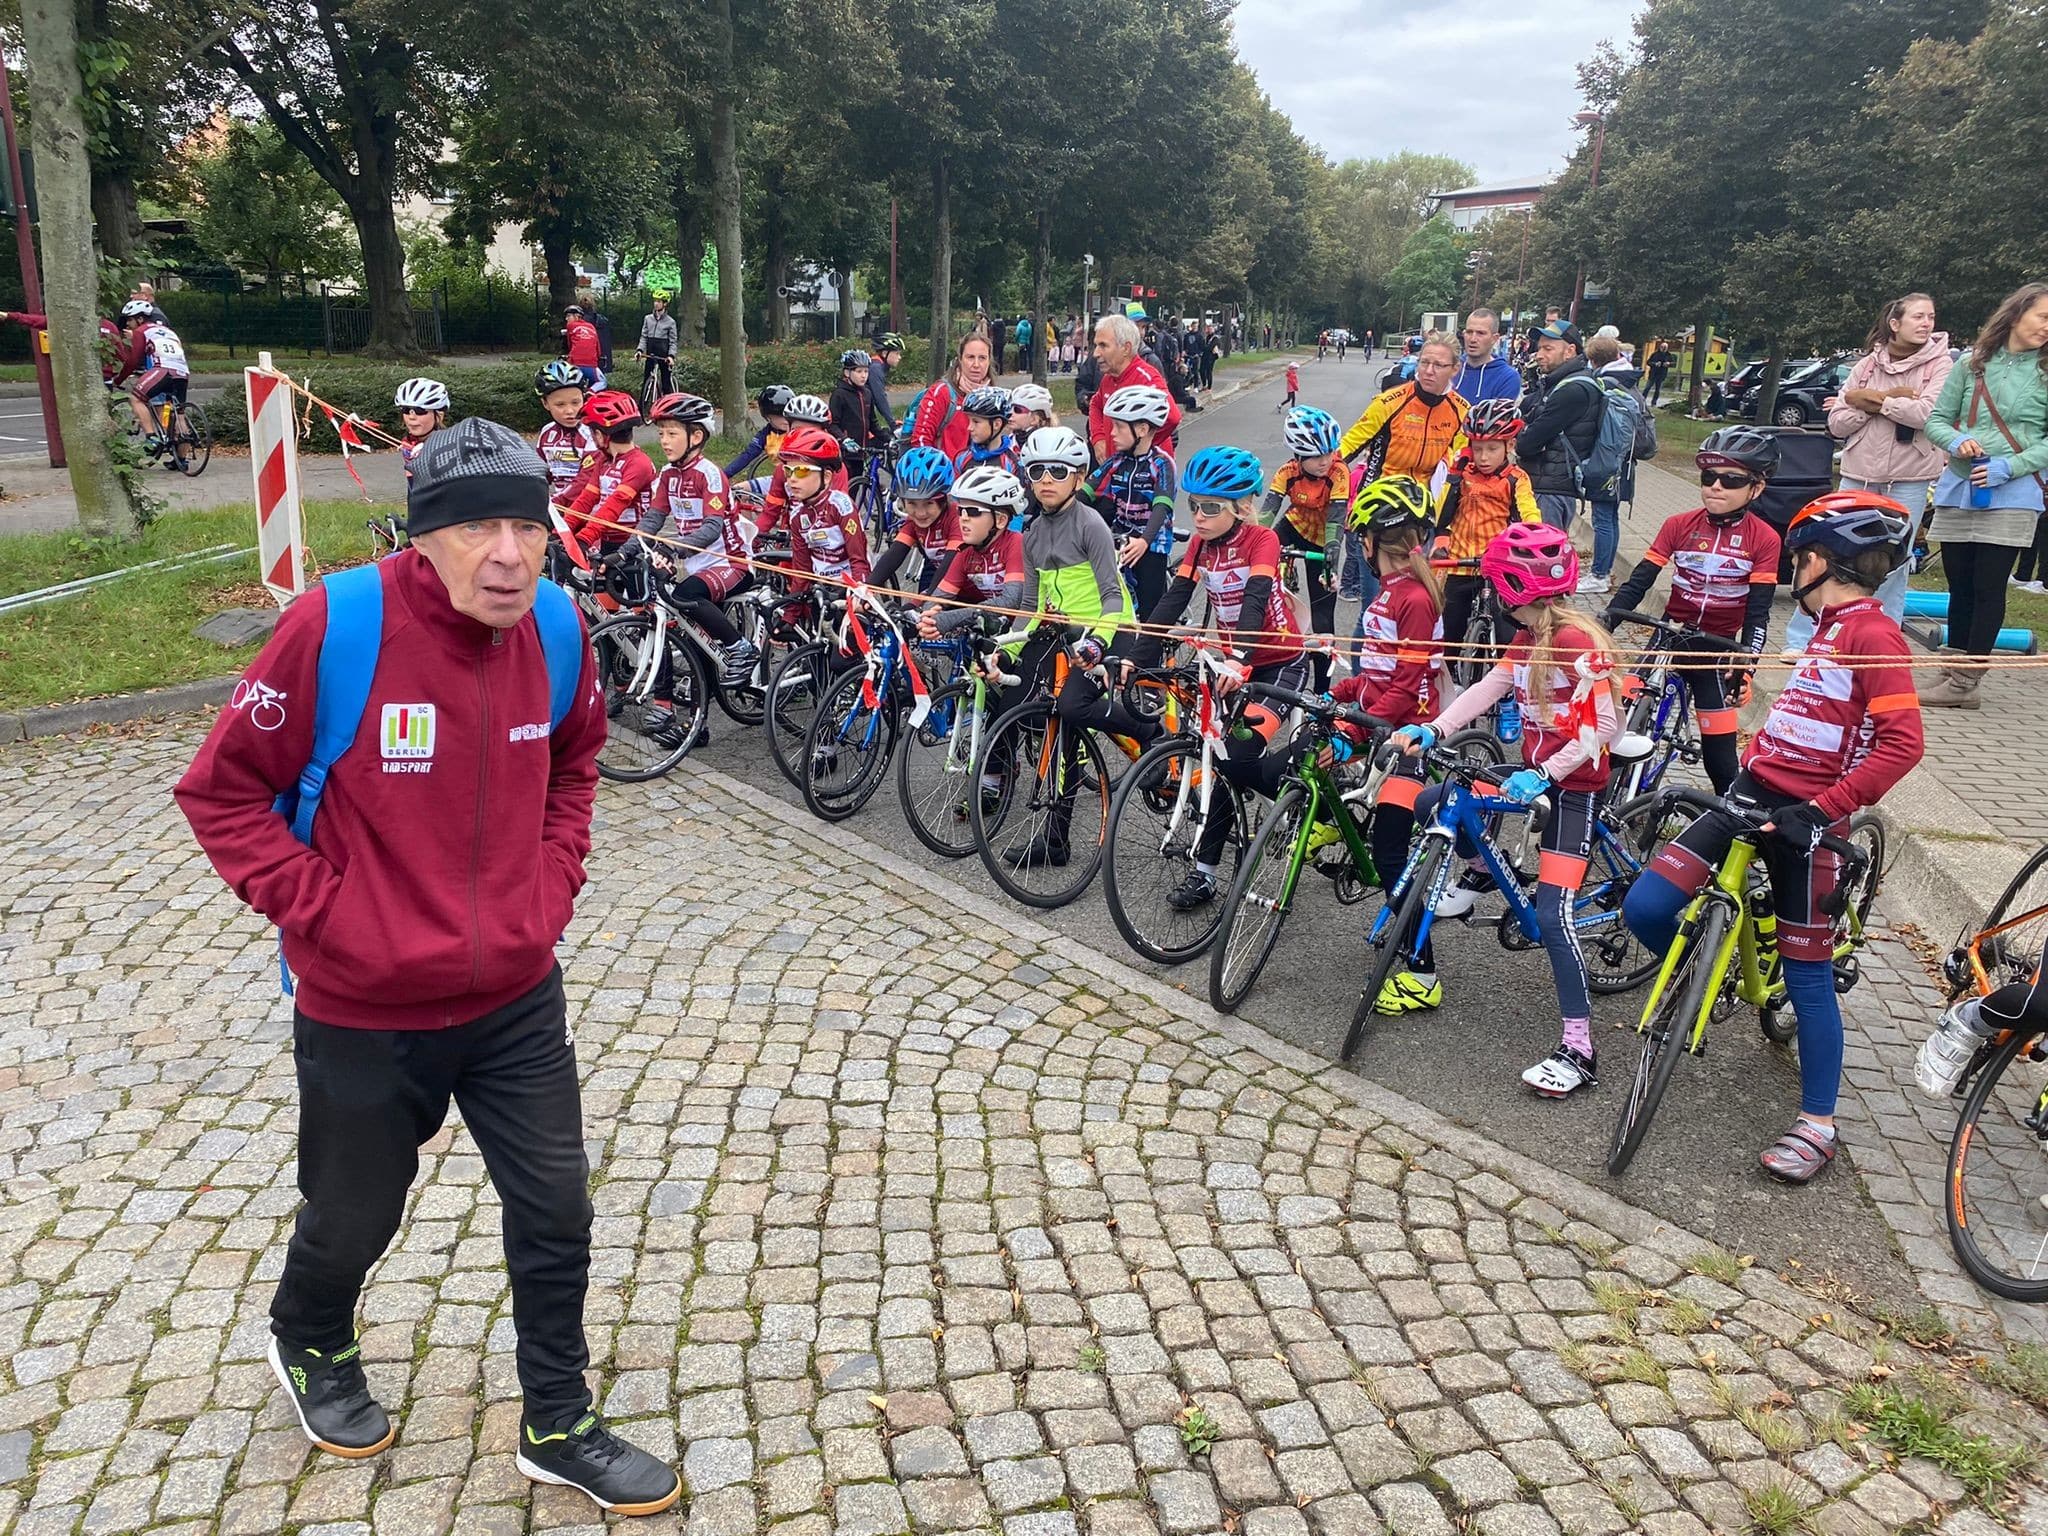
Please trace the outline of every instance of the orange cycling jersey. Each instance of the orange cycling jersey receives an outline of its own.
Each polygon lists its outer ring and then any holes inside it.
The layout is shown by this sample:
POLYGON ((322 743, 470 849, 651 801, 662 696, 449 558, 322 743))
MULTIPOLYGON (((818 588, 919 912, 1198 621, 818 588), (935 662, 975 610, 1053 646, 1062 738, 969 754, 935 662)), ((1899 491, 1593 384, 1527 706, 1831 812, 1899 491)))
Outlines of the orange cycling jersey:
POLYGON ((1468 455, 1460 455, 1452 468, 1437 525, 1438 534, 1448 539, 1447 555, 1456 560, 1476 560, 1490 542, 1514 520, 1530 523, 1540 522, 1540 510, 1527 472, 1511 461, 1497 471, 1485 471, 1472 464, 1468 455))
POLYGON ((1423 397, 1411 380, 1377 395, 1340 440, 1339 452, 1348 463, 1363 460, 1360 484, 1388 474, 1406 474, 1425 481, 1464 445, 1463 428, 1469 405, 1456 393, 1448 393, 1432 403, 1423 397))
POLYGON ((1286 461, 1276 473, 1268 486, 1270 496, 1278 497, 1286 507, 1286 520, 1311 546, 1322 547, 1339 532, 1352 498, 1352 473, 1349 465, 1334 456, 1329 469, 1320 477, 1308 475, 1297 460, 1286 461), (1338 524, 1330 525, 1333 510, 1338 524))

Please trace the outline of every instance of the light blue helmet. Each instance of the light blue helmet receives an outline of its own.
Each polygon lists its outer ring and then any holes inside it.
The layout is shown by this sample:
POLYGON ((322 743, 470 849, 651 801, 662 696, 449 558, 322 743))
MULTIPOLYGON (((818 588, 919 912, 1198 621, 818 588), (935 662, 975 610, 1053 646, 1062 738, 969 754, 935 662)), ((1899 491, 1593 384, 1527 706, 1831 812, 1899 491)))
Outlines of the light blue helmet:
POLYGON ((1287 445, 1295 456, 1306 458, 1335 452, 1339 444, 1340 430, 1334 418, 1324 410, 1309 406, 1296 406, 1289 411, 1284 421, 1283 435, 1287 445))
POLYGON ((954 472, 952 463, 938 448, 920 445, 903 454, 894 471, 894 487, 898 496, 919 500, 936 500, 943 496, 953 485, 954 472))
POLYGON ((1180 482, 1182 490, 1190 496, 1238 499, 1255 496, 1264 485, 1262 466, 1258 458, 1247 450, 1229 446, 1215 446, 1200 450, 1190 460, 1180 482))

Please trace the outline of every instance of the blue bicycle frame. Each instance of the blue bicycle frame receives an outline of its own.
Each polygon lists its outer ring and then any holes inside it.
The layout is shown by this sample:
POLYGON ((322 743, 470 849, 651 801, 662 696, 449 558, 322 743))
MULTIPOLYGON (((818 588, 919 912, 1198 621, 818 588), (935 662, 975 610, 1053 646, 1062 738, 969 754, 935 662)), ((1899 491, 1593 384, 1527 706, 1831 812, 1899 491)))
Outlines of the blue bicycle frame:
MULTIPOLYGON (((1663 688, 1648 734, 1653 741, 1661 742, 1680 731, 1690 706, 1690 687, 1684 675, 1673 668, 1667 668, 1663 688)), ((1675 749, 1668 752, 1651 755, 1634 787, 1637 794, 1653 791, 1679 754, 1675 749)))

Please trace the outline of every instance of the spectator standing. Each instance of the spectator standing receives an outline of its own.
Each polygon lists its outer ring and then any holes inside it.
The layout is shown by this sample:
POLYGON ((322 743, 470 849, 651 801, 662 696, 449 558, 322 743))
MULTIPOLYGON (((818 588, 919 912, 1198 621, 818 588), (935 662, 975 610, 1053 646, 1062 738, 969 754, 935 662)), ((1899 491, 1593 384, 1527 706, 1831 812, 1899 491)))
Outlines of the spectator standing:
POLYGON ((1654 408, 1658 403, 1666 380, 1675 363, 1675 358, 1669 341, 1660 339, 1646 361, 1646 370, 1648 382, 1647 402, 1654 408))
MULTIPOLYGON (((1936 307, 1930 295, 1915 293, 1890 302, 1881 310, 1867 341, 1869 352, 1854 365, 1840 394, 1828 403, 1827 425, 1831 434, 1844 441, 1840 462, 1842 490, 1871 490, 1902 504, 1909 518, 1907 541, 1909 550, 1926 514, 1929 491, 1946 457, 1927 436, 1926 425, 1952 368, 1947 334, 1936 330, 1936 307)), ((1876 589, 1886 614, 1896 623, 1903 619, 1909 571, 1903 564, 1876 589)), ((1815 621, 1796 605, 1787 629, 1786 649, 1803 652, 1814 633, 1815 621)))
MULTIPOLYGON (((1611 574, 1618 548, 1620 502, 1633 500, 1637 471, 1633 457, 1625 458, 1611 498, 1588 497, 1594 538, 1590 570, 1577 585, 1579 593, 1606 594, 1611 590, 1611 574)), ((1622 355, 1617 338, 1598 334, 1586 346, 1586 363, 1601 385, 1635 390, 1642 379, 1641 371, 1622 355)))
POLYGON ((1501 334, 1497 311, 1482 307, 1474 310, 1467 316, 1462 334, 1463 352, 1451 389, 1470 405, 1491 398, 1515 400, 1521 395, 1521 380, 1513 365, 1495 354, 1501 334))
POLYGON ((1271 351, 1273 344, 1273 327, 1270 320, 1263 325, 1263 350, 1271 351))
MULTIPOLYGON (((1173 394, 1156 358, 1141 355, 1142 339, 1135 321, 1125 315, 1105 315, 1097 322, 1093 342, 1093 359, 1099 374, 1088 403, 1088 440, 1097 462, 1105 461, 1115 448, 1103 405, 1109 395, 1130 385, 1150 385, 1173 394)), ((1162 450, 1171 457, 1180 420, 1180 405, 1174 404, 1156 440, 1162 450)))
MULTIPOLYGON (((1448 337, 1435 333, 1418 350, 1416 376, 1376 395, 1340 440, 1339 453, 1345 461, 1356 465, 1354 493, 1384 475, 1408 475, 1429 486, 1440 467, 1446 467, 1462 444, 1467 404, 1449 389, 1458 354, 1448 337)), ((1378 591, 1378 578, 1369 566, 1355 530, 1347 529, 1340 595, 1369 604, 1378 591)))
POLYGON ((1580 497, 1575 468, 1592 450, 1598 434, 1605 395, 1586 363, 1577 326, 1556 317, 1538 329, 1536 343, 1539 377, 1522 401, 1521 413, 1526 424, 1516 443, 1516 457, 1529 474, 1545 522, 1568 531, 1580 497))
POLYGON ((1926 423, 1927 437, 1950 456, 1934 488, 1933 537, 1939 541, 1951 595, 1948 630, 1949 644, 1963 654, 1921 700, 1934 707, 1977 709, 1986 661, 2005 619, 2007 581, 2019 553, 2033 544, 2044 503, 2041 473, 2048 468, 2048 283, 2029 283, 2008 296, 1986 322, 1970 355, 1952 370, 1926 423))
POLYGON ((1004 365, 1006 341, 1009 323, 998 315, 990 323, 990 334, 991 338, 994 374, 999 375, 1005 371, 1004 365))
POLYGON ((1205 322, 1202 328, 1201 355, 1201 383, 1204 390, 1213 389, 1213 380, 1222 344, 1220 335, 1213 324, 1205 322))
POLYGON ((966 395, 993 382, 993 352, 989 338, 978 329, 962 340, 950 370, 924 390, 909 432, 909 446, 935 446, 955 460, 969 444, 969 421, 959 408, 966 395))
POLYGON ((1029 315, 1020 315, 1016 321, 1013 334, 1014 338, 1015 363, 1018 371, 1028 374, 1032 373, 1034 360, 1033 345, 1036 339, 1034 323, 1029 315))
POLYGON ((354 1318, 363 1279, 398 1229, 425 1144, 458 1106, 498 1196, 523 1408, 515 1464, 532 1481, 578 1488, 613 1513, 647 1515, 674 1505, 682 1489, 673 1469, 609 1433, 592 1407, 584 1326, 593 1218, 576 1052, 555 948, 584 882, 605 715, 591 650, 574 613, 554 590, 545 621, 535 612, 549 532, 547 468, 511 429, 475 417, 432 435, 415 461, 407 509, 412 545, 368 569, 383 625, 327 627, 337 590, 323 583, 291 607, 251 666, 173 794, 210 861, 239 897, 280 926, 284 956, 298 975, 293 1021, 300 1205, 271 1303, 270 1363, 305 1434, 319 1449, 354 1459, 379 1453, 397 1434, 366 1382, 354 1318), (303 828, 282 816, 315 752, 316 696, 350 654, 364 680, 362 743, 337 756, 303 828))
POLYGON ((571 304, 564 310, 564 340, 566 361, 581 374, 587 391, 596 391, 604 387, 604 375, 601 368, 599 332, 580 304, 571 304))

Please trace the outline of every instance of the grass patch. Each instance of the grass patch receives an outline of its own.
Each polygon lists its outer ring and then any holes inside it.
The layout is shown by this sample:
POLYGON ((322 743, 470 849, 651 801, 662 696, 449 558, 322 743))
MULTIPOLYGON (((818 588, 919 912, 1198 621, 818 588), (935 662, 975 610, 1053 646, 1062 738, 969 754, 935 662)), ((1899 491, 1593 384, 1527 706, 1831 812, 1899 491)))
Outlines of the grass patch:
POLYGON ((1644 1294, 1632 1287, 1601 1278, 1594 1278, 1588 1286, 1597 1305, 1613 1321, 1626 1327, 1632 1334, 1644 1294))
POLYGON ((1707 1308, 1690 1298, 1675 1297, 1667 1300, 1661 1308, 1663 1319, 1672 1332, 1684 1335, 1698 1334, 1707 1330, 1712 1323, 1712 1314, 1707 1308))
POLYGON ((1757 1536, 1787 1536, 1804 1527, 1806 1508, 1791 1491, 1777 1484, 1767 1484, 1762 1487, 1744 1492, 1743 1499, 1750 1521, 1748 1529, 1757 1536))
POLYGON ((1612 1364, 1614 1378, 1664 1389, 1668 1383, 1668 1371, 1644 1349, 1636 1347, 1624 1350, 1612 1364))
POLYGON ((1980 1359, 1974 1367, 1976 1373, 1985 1381, 2040 1408, 2048 1409, 2048 1348, 2037 1344, 2023 1343, 2007 1347, 2002 1357, 1980 1359))
POLYGON ((1719 1249, 1703 1249, 1689 1260, 1688 1267, 1692 1272, 1731 1288, 1738 1285, 1744 1264, 1733 1255, 1719 1249))
POLYGON ((1767 1407, 1739 1404, 1734 1409, 1735 1418, 1758 1439, 1773 1456, 1784 1456, 1802 1448, 1806 1439, 1805 1432, 1797 1421, 1767 1407))
POLYGON ((1991 1506, 2010 1483, 2030 1465, 2031 1457, 2024 1447, 1997 1444, 1988 1435, 1967 1433, 1954 1424, 1954 1407, 1886 1384, 1859 1384, 1844 1394, 1843 1412, 1864 1425, 1900 1456, 1920 1456, 1934 1462, 1963 1484, 1982 1505, 1991 1506))
POLYGON ((1077 1355, 1077 1368, 1084 1373, 1098 1374, 1102 1372, 1106 1364, 1106 1352, 1100 1344, 1091 1342, 1080 1346, 1077 1355))
POLYGON ((1956 1337, 1953 1329, 1933 1306, 1929 1305, 1908 1314, 1881 1307, 1875 1309, 1875 1316, 1880 1324, 1908 1342, 1923 1349, 1945 1349, 1954 1343, 1956 1337))

